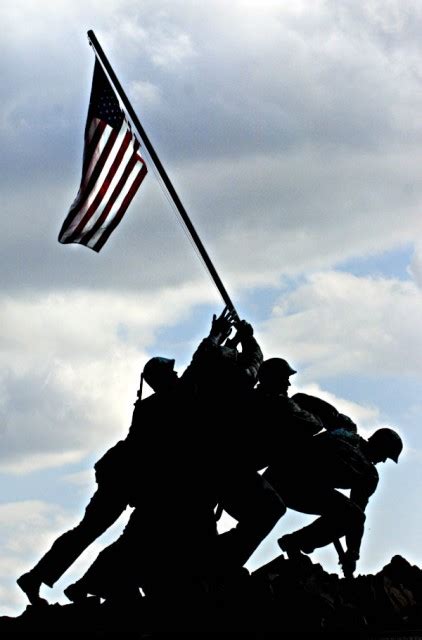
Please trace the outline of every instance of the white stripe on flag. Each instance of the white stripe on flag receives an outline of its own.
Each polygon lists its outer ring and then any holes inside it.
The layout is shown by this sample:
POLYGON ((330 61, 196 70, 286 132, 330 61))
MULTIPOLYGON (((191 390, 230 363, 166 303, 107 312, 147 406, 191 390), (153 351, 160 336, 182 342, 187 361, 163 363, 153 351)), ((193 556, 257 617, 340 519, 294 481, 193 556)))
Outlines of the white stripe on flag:
MULTIPOLYGON (((105 164, 86 201, 78 214, 79 221, 83 218, 103 186, 108 173, 124 141, 127 129, 124 122, 118 135, 105 164)), ((106 191, 103 195, 101 201, 96 210, 91 217, 85 224, 81 233, 85 234, 90 231, 104 210, 128 162, 133 154, 133 144, 130 142, 110 183, 106 191)), ((107 124, 106 129, 112 130, 107 124)), ((105 146, 101 144, 102 150, 105 146)))
POLYGON ((137 163, 128 177, 118 197, 113 205, 112 211, 108 216, 97 232, 93 236, 86 245, 92 248, 98 241, 104 232, 119 212, 124 199, 138 176, 142 172, 143 166, 137 163))

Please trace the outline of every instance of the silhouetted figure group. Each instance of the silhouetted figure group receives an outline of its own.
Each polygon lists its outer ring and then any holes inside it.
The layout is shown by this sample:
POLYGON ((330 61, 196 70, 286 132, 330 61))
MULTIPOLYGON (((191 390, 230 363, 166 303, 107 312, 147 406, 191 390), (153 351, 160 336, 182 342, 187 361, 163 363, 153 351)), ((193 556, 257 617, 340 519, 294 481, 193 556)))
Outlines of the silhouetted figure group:
POLYGON ((167 588, 206 589, 209 584, 238 572, 288 509, 320 516, 314 523, 279 539, 279 546, 292 560, 334 541, 339 552, 344 574, 352 577, 359 555, 365 520, 365 508, 378 483, 377 463, 390 458, 396 462, 403 447, 399 435, 390 428, 379 429, 368 440, 358 435, 356 423, 322 399, 300 393, 288 398, 289 377, 296 373, 283 358, 264 359, 251 325, 226 309, 219 317, 213 316, 210 334, 199 345, 187 369, 179 379, 172 359, 154 357, 145 364, 128 436, 106 452, 95 465, 97 488, 79 525, 59 537, 36 565, 16 581, 33 605, 47 602, 38 594, 42 583, 52 587, 82 552, 114 523, 129 504, 134 509, 119 539, 102 551, 83 577, 65 589, 66 597, 77 603, 90 594, 117 601, 140 598, 140 587, 146 595, 162 594, 167 588), (224 510, 238 522, 234 528, 219 535, 216 521, 224 510), (155 391, 142 400, 144 381, 155 391), (339 538, 346 536, 346 549, 343 553, 339 538), (337 489, 351 489, 349 498, 337 489), (230 340, 233 325, 237 331, 230 340))

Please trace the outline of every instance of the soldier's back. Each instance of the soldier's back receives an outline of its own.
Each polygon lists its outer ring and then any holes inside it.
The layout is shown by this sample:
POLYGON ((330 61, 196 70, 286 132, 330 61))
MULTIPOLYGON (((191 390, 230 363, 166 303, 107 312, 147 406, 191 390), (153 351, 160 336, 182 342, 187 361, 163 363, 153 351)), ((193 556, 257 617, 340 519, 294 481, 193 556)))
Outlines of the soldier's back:
POLYGON ((316 467, 319 471, 321 480, 332 486, 337 488, 350 489, 359 484, 370 481, 377 482, 378 478, 378 473, 375 466, 368 457, 366 453, 366 441, 356 433, 345 429, 336 429, 331 431, 319 434, 313 438, 312 447, 308 454, 313 458, 316 467))

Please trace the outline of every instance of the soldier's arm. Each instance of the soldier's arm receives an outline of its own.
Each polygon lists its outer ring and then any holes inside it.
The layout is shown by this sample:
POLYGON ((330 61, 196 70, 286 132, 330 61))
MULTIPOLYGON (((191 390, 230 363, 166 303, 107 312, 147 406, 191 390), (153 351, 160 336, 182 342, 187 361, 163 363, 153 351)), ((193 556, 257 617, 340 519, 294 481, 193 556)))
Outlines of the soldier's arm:
POLYGON ((157 411, 160 411, 160 405, 162 401, 159 394, 153 393, 153 394, 141 400, 138 400, 135 404, 132 420, 126 440, 127 442, 132 443, 138 442, 141 438, 144 442, 152 430, 151 425, 155 423, 157 411))
POLYGON ((201 341, 193 355, 190 363, 182 375, 181 379, 184 385, 194 384, 198 370, 207 365, 215 352, 229 335, 232 327, 232 314, 225 308, 220 316, 213 315, 211 327, 209 335, 201 341))
POLYGON ((364 532, 364 517, 362 520, 358 523, 356 522, 351 530, 347 533, 346 537, 346 541, 347 549, 345 554, 345 558, 349 565, 354 564, 353 572, 360 557, 360 549, 363 536, 364 532))
POLYGON ((350 498, 362 512, 362 517, 359 521, 357 518, 354 527, 350 530, 346 536, 347 552, 347 558, 355 562, 360 558, 360 550, 364 529, 365 516, 364 513, 370 497, 376 489, 379 477, 375 467, 373 468, 362 482, 353 487, 350 493, 350 498))
POLYGON ((253 334, 253 330, 252 325, 243 320, 237 324, 237 331, 233 341, 239 341, 242 347, 242 352, 238 354, 238 363, 245 377, 253 387, 253 385, 257 379, 258 370, 263 361, 263 353, 258 343, 253 334))

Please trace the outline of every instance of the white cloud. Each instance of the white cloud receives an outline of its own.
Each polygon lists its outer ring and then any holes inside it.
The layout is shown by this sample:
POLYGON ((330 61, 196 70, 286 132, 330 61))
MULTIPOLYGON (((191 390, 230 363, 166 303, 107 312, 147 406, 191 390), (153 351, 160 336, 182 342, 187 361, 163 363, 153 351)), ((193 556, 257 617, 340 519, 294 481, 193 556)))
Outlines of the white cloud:
POLYGON ((146 105, 156 105, 160 102, 161 98, 161 92, 159 88, 151 82, 143 81, 136 81, 132 83, 131 90, 131 94, 135 103, 139 103, 143 107, 146 105))
POLYGON ((5 503, 0 505, 0 527, 1 533, 0 537, 3 549, 3 553, 7 554, 5 570, 9 570, 11 560, 24 562, 41 552, 44 548, 49 546, 58 534, 70 527, 72 521, 65 509, 58 505, 51 504, 38 500, 5 503))
MULTIPOLYGON (((95 21, 98 26, 97 35, 110 52, 112 59, 119 55, 133 61, 134 57, 151 64, 153 69, 167 73, 177 73, 189 66, 191 61, 196 55, 193 39, 182 20, 175 19, 173 7, 146 1, 140 3, 129 0, 122 2, 112 0, 105 19, 95 21), (124 42, 124 51, 121 50, 124 42)), ((94 14, 94 4, 90 2, 90 13, 94 14)), ((99 13, 104 15, 103 7, 99 13)))
POLYGON ((171 33, 167 34, 163 33, 156 34, 152 33, 152 39, 157 38, 152 47, 152 61, 158 66, 168 67, 176 64, 178 65, 185 62, 194 55, 194 51, 191 39, 189 35, 185 33, 171 33))
MULTIPOLYGON (((0 472, 8 474, 19 475, 42 469, 61 467, 63 465, 79 462, 83 457, 85 453, 83 450, 48 453, 36 453, 18 450, 18 452, 13 452, 17 459, 12 458, 11 460, 7 459, 0 463, 0 472)), ((12 452, 10 450, 6 453, 8 458, 12 452)))
POLYGON ((182 321, 189 316, 191 302, 201 298, 207 302, 208 294, 203 295, 195 288, 186 287, 144 296, 141 305, 138 297, 132 294, 117 296, 105 293, 81 292, 67 295, 23 296, 0 299, 3 320, 0 385, 0 409, 3 447, 0 456, 0 469, 16 473, 73 462, 94 451, 100 452, 127 433, 138 386, 141 367, 149 357, 148 353, 161 327, 182 321))
POLYGON ((409 273, 414 279, 419 288, 422 289, 422 246, 419 240, 417 239, 411 263, 409 266, 409 273))
POLYGON ((376 154, 334 151, 328 157, 324 150, 300 150, 281 154, 261 155, 215 162, 197 162, 184 168, 181 174, 183 191, 190 191, 194 209, 201 212, 201 226, 218 250, 218 260, 233 283, 243 287, 277 285, 283 274, 298 274, 328 267, 353 257, 378 253, 414 241, 415 232, 421 231, 420 196, 405 185, 420 183, 420 158, 405 158, 395 150, 385 159, 376 154), (222 217, 216 226, 215 211, 222 217))
POLYGON ((304 284, 281 298, 274 308, 272 318, 262 326, 263 337, 262 341, 267 355, 278 354, 282 343, 284 355, 306 367, 305 379, 322 378, 329 376, 362 372, 366 375, 393 375, 400 371, 400 375, 421 375, 422 341, 419 324, 422 311, 422 296, 415 284, 392 279, 357 277, 347 273, 333 272, 314 273, 304 284))
POLYGON ((93 493, 95 489, 95 475, 94 470, 90 469, 70 474, 63 476, 62 481, 81 488, 85 490, 89 489, 93 493))

